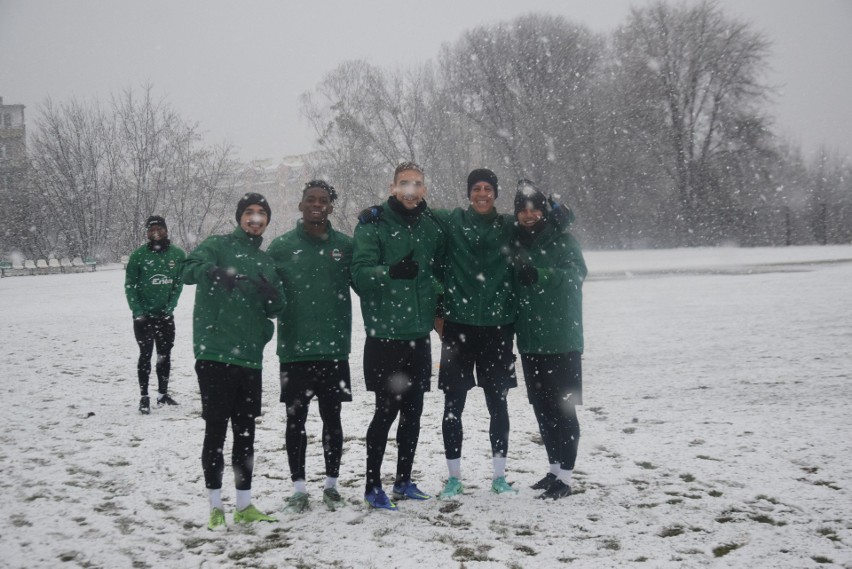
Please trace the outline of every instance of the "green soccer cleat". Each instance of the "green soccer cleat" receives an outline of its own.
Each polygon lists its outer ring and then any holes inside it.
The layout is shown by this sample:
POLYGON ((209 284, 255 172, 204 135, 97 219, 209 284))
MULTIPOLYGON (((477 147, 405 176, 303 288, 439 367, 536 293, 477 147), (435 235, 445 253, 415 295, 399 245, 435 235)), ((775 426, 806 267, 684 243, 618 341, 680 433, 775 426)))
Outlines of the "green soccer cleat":
POLYGON ((213 508, 210 513, 209 521, 207 525, 208 530, 215 531, 219 531, 227 529, 225 517, 223 510, 219 508, 213 508))
POLYGON ((277 522, 277 519, 261 512, 253 505, 251 504, 242 510, 235 511, 233 515, 234 523, 243 524, 248 524, 260 521, 277 522))
POLYGON ((336 487, 333 487, 323 490, 323 502, 329 511, 335 511, 344 508, 346 505, 345 501, 339 493, 336 487))
POLYGON ((286 503, 283 512, 290 514, 300 514, 310 509, 310 503, 309 494, 302 492, 296 492, 286 500, 286 503))
POLYGON ((464 486, 458 478, 454 477, 449 477, 443 489, 439 495, 439 499, 443 500, 455 497, 461 495, 464 490, 464 486))
POLYGON ((506 480, 504 476, 502 476, 492 481, 491 491, 496 494, 516 493, 519 491, 512 487, 506 480))

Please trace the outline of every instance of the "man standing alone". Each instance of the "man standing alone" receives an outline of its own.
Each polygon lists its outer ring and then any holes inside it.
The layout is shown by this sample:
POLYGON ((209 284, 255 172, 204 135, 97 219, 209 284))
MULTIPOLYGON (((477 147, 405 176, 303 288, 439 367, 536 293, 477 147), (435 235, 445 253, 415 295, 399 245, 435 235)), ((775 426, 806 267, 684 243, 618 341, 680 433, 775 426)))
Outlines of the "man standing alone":
POLYGON ((180 276, 180 265, 185 257, 184 250, 170 244, 166 223, 163 217, 154 215, 147 219, 145 226, 148 243, 137 249, 130 256, 126 267, 125 292, 128 304, 132 312, 134 332, 139 349, 137 368, 141 397, 138 410, 144 414, 150 414, 150 399, 148 391, 151 362, 154 346, 157 352, 156 371, 158 382, 157 406, 178 404, 168 393, 169 376, 171 367, 170 356, 175 337, 175 327, 173 313, 183 288, 180 276))

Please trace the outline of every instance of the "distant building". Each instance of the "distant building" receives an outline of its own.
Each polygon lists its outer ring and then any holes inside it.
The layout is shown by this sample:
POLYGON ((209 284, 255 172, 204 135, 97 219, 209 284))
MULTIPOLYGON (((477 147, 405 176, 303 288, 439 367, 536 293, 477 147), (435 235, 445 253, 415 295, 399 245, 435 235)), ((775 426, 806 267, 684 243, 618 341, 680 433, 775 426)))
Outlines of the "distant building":
POLYGON ((19 104, 5 105, 1 96, 0 99, 0 192, 10 192, 22 186, 27 164, 26 159, 26 133, 24 113, 25 106, 19 104))
POLYGON ((255 160, 246 165, 238 174, 238 181, 236 188, 240 194, 244 192, 257 192, 263 194, 268 200, 273 213, 267 232, 269 240, 292 228, 295 220, 301 217, 298 207, 304 183, 309 180, 308 171, 304 156, 289 156, 276 163, 272 160, 255 160))

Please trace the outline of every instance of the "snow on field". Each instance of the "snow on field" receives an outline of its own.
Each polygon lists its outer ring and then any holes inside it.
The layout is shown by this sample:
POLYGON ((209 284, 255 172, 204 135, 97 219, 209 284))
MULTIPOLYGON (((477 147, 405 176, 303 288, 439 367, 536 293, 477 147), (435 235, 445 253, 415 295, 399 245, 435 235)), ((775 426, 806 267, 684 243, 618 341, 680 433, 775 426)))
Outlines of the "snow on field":
MULTIPOLYGON (((342 513, 327 513, 319 500, 323 481, 319 416, 314 403, 309 421, 308 483, 314 510, 295 518, 280 514, 278 523, 212 534, 205 529, 208 509, 199 459, 203 430, 191 351, 192 286, 187 288, 178 308, 172 386, 181 406, 137 414, 136 352, 120 267, 104 267, 93 273, 0 279, 3 428, 0 435, 4 513, 0 518, 0 566, 9 567, 622 567, 852 567, 852 256, 852 246, 762 249, 713 249, 587 253, 591 275, 585 286, 586 352, 584 359, 585 406, 580 409, 582 435, 573 496, 556 502, 537 501, 528 486, 546 472, 545 454, 522 386, 509 395, 512 420, 508 477, 521 491, 513 497, 491 495, 487 415, 481 393, 474 392, 468 401, 463 466, 467 492, 458 502, 402 502, 398 512, 366 512, 361 502, 365 457, 364 436, 374 402, 363 390, 361 356, 364 335, 357 312, 352 358, 354 401, 344 407, 345 448, 340 489, 352 504, 342 513)), ((283 445, 284 411, 278 401, 277 363, 270 343, 266 358, 264 415, 259 421, 253 501, 262 509, 277 510, 292 491, 283 445)), ((440 432, 442 396, 429 392, 414 473, 422 489, 438 493, 446 475, 440 432)), ((227 469, 224 492, 229 521, 233 505, 232 474, 227 469)), ((395 462, 395 446, 390 443, 384 470, 389 485, 395 462)))

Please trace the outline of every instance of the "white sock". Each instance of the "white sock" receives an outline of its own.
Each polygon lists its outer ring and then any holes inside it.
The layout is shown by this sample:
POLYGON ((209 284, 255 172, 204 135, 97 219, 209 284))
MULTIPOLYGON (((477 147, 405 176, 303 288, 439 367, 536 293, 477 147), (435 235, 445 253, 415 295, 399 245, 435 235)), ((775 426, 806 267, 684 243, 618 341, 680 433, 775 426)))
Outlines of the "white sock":
POLYGON ((334 477, 326 477, 324 488, 327 489, 336 487, 338 478, 334 477))
POLYGON ((456 459, 447 459, 448 472, 450 477, 454 477, 460 480, 461 478, 461 457, 456 459))
POLYGON ((294 487, 296 492, 299 493, 307 493, 306 483, 305 480, 298 480, 294 481, 294 487))
POLYGON ((560 469, 558 476, 558 479, 562 481, 566 485, 570 486, 572 475, 573 470, 564 470, 560 469))
POLYGON ((506 457, 496 456, 492 458, 493 462, 493 466, 494 472, 493 479, 497 479, 505 476, 505 470, 507 459, 506 457))
POLYGON ((237 489, 236 492, 236 509, 240 511, 248 507, 251 503, 251 490, 241 490, 237 489))
POLYGON ((221 496, 221 489, 208 489, 208 497, 211 510, 215 508, 222 510, 223 506, 221 496))
POLYGON ((550 466, 550 473, 557 477, 559 476, 560 470, 560 464, 558 463, 551 463, 550 466))

